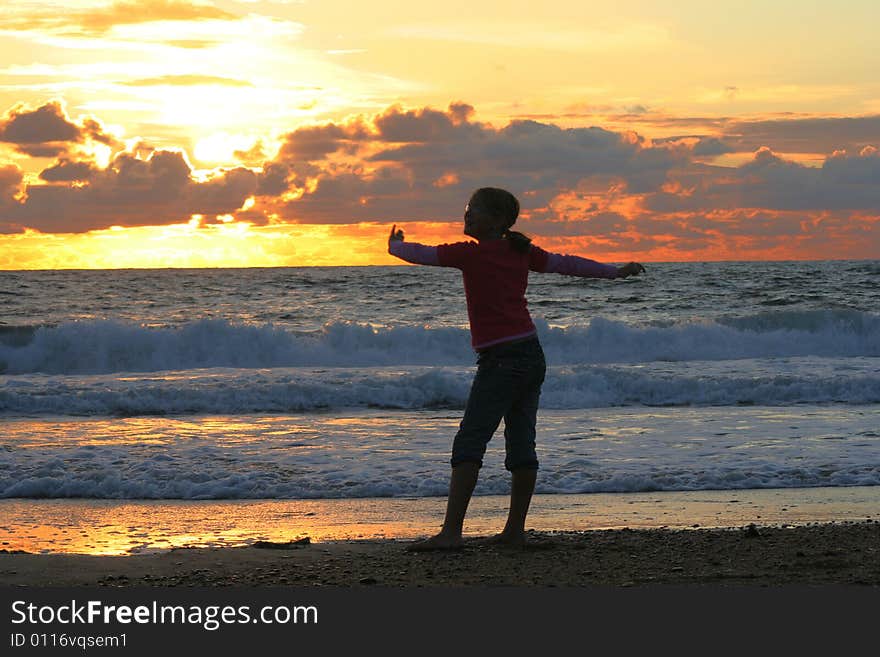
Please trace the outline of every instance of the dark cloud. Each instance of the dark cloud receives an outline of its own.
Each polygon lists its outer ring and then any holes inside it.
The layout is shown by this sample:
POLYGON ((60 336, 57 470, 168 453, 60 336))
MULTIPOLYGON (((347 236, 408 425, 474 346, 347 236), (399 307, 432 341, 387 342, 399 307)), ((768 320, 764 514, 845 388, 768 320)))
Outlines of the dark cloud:
POLYGON ((857 117, 806 117, 794 115, 762 120, 741 120, 724 117, 711 118, 697 117, 669 117, 662 115, 649 115, 637 118, 640 123, 664 128, 692 128, 689 133, 657 140, 657 142, 676 141, 689 138, 717 139, 732 150, 724 152, 754 152, 763 147, 782 153, 804 153, 830 155, 839 149, 858 154, 865 146, 880 147, 880 115, 857 117))
POLYGON ((668 172, 683 157, 664 148, 653 148, 635 133, 617 133, 596 127, 567 129, 535 121, 515 121, 499 129, 473 120, 473 107, 465 103, 453 103, 445 112, 430 108, 405 110, 397 105, 371 119, 304 127, 287 134, 276 158, 265 166, 261 191, 300 190, 297 198, 271 208, 279 216, 301 221, 345 223, 385 220, 446 220, 457 217, 471 192, 479 186, 493 185, 531 194, 526 202, 533 208, 546 204, 561 191, 591 177, 622 178, 633 193, 656 190, 663 184, 668 172), (283 164, 288 168, 282 180, 280 171, 269 166, 283 164), (303 162, 311 166, 311 171, 302 171, 303 162))
POLYGON ((872 186, 880 186, 880 152, 877 147, 867 146, 859 153, 851 155, 844 152, 835 153, 824 162, 823 169, 826 178, 830 183, 872 186))
POLYGON ((50 102, 30 112, 21 106, 12 109, 0 124, 0 140, 11 143, 20 144, 31 144, 51 142, 78 141, 82 138, 80 128, 68 120, 60 103, 50 102))
MULTIPOLYGON (((880 158, 876 151, 864 150, 864 154, 850 155, 843 153, 827 159, 821 168, 808 167, 782 159, 765 147, 756 152, 754 160, 740 167, 739 172, 745 176, 744 186, 755 198, 754 207, 795 210, 823 209, 828 210, 867 210, 880 212, 880 158)), ((747 206, 744 199, 739 199, 739 207, 747 206)))
POLYGON ((735 169, 715 167, 715 175, 704 177, 688 194, 660 192, 652 195, 646 200, 646 208, 656 212, 701 211, 712 209, 756 208, 811 211, 858 210, 880 213, 880 157, 876 149, 866 148, 856 155, 840 153, 826 159, 822 167, 809 167, 784 159, 765 147, 758 150, 751 161, 735 169))
POLYGON ((23 175, 21 169, 14 164, 0 165, 0 206, 12 201, 13 196, 18 192, 18 189, 23 179, 23 175))
MULTIPOLYGON (((700 165, 693 158, 737 151, 736 137, 724 138, 697 134, 657 141, 651 145, 635 133, 616 132, 597 127, 568 129, 534 120, 516 121, 500 128, 472 121, 472 109, 462 103, 462 111, 406 110, 394 106, 370 122, 334 124, 301 129, 289 134, 276 162, 294 167, 297 160, 308 162, 319 171, 309 174, 310 186, 289 170, 282 179, 277 171, 266 175, 265 192, 298 188, 297 199, 284 203, 277 214, 300 221, 344 223, 361 221, 457 219, 460 207, 474 188, 487 184, 509 188, 522 196, 524 211, 533 210, 530 228, 541 234, 540 220, 549 221, 547 231, 564 230, 567 235, 581 228, 585 235, 624 231, 616 215, 573 209, 582 214, 561 220, 559 207, 548 208, 551 200, 589 180, 610 186, 622 181, 627 194, 642 196, 644 210, 659 213, 704 213, 714 209, 761 208, 784 211, 877 211, 880 205, 876 152, 864 149, 857 155, 837 154, 818 169, 787 160, 767 148, 757 149, 751 162, 737 168, 700 165), (357 160, 354 164, 336 160, 341 154, 357 160)), ((768 236, 779 224, 759 224, 754 218, 749 225, 768 236)), ((787 224, 783 232, 795 229, 787 224)))
MULTIPOLYGON (((765 119, 749 120, 726 117, 692 117, 670 116, 662 112, 641 108, 645 111, 614 114, 599 106, 585 106, 582 111, 526 116, 522 118, 550 121, 559 119, 587 117, 602 113, 607 121, 615 123, 626 123, 666 130, 682 130, 681 134, 655 139, 655 143, 670 143, 694 138, 706 140, 697 155, 715 155, 724 152, 754 152, 763 146, 784 153, 805 153, 829 155, 838 149, 857 153, 867 146, 880 147, 880 115, 853 117, 821 117, 784 114, 765 119), (718 140, 726 150, 715 152, 720 146, 714 140, 718 140)), ((736 95, 737 87, 727 87, 726 92, 736 95)))
POLYGON ((737 151, 755 151, 763 146, 777 152, 794 153, 815 153, 830 154, 837 150, 845 150, 858 153, 866 146, 880 147, 880 115, 863 117, 791 118, 756 121, 731 121, 724 127, 724 139, 736 147, 737 151))
POLYGON ((55 100, 32 110, 23 105, 14 106, 0 122, 0 142, 10 143, 19 152, 35 157, 55 157, 70 151, 73 145, 82 144, 90 140, 110 145, 116 144, 116 140, 110 135, 106 133, 100 123, 91 118, 84 118, 78 123, 70 120, 61 104, 55 100))
POLYGON ((367 176, 357 172, 341 172, 331 176, 321 176, 315 190, 305 192, 300 198, 285 203, 278 207, 283 218, 303 223, 326 223, 345 224, 378 220, 389 221, 426 220, 447 221, 454 218, 451 214, 453 208, 462 207, 466 201, 460 193, 454 194, 440 190, 432 196, 421 196, 419 192, 412 188, 409 177, 397 168, 384 167, 367 176))
POLYGON ((2 222, 8 225, 26 226, 44 232, 63 233, 80 232, 112 226, 160 225, 188 221, 193 214, 204 214, 209 222, 214 215, 232 213, 243 205, 244 201, 256 191, 257 177, 250 169, 240 168, 217 172, 214 176, 204 181, 195 180, 189 165, 180 151, 156 150, 145 160, 130 152, 119 153, 106 169, 93 169, 85 185, 26 185, 24 201, 4 205, 2 222))
POLYGON ((258 181, 257 194, 272 197, 279 196, 290 189, 290 184, 287 179, 291 174, 291 169, 283 163, 269 163, 264 167, 262 172, 258 176, 258 181))
POLYGON ((203 182, 194 183, 190 182, 186 187, 184 191, 185 204, 192 208, 192 212, 209 216, 232 213, 243 205, 246 199, 250 197, 256 192, 257 178, 252 170, 241 167, 237 167, 223 172, 203 182))
POLYGON ((709 137, 701 135, 679 135, 672 137, 655 138, 652 141, 654 145, 681 151, 687 151, 690 153, 681 153, 682 156, 687 157, 691 155, 699 157, 703 157, 719 155, 732 152, 736 152, 736 148, 715 137, 709 137))
POLYGON ((359 122, 352 124, 330 124, 319 126, 308 126, 287 134, 276 158, 278 162, 293 164, 322 160, 332 153, 342 150, 350 152, 356 152, 359 142, 366 140, 368 135, 366 126, 359 122))
POLYGON ((111 135, 105 132, 103 126, 97 121, 87 117, 82 120, 82 132, 84 136, 90 139, 104 144, 110 146, 118 145, 118 141, 111 135))
POLYGON ((18 204, 14 197, 19 193, 23 178, 23 174, 20 168, 16 165, 12 164, 7 165, 0 165, 0 234, 13 233, 21 232, 24 227, 17 223, 13 223, 9 217, 9 210, 18 204))
POLYGON ((475 108, 470 104, 462 102, 454 102, 449 105, 449 114, 455 124, 468 122, 475 113, 475 108))
POLYGON ((405 111, 398 106, 392 108, 374 119, 373 123, 378 133, 378 140, 385 142, 407 142, 430 143, 458 141, 465 135, 477 134, 482 126, 468 121, 474 110, 472 106, 460 103, 450 105, 449 112, 443 112, 429 108, 405 111))
POLYGON ((43 170, 40 174, 40 179, 50 182, 62 182, 85 181, 89 180, 96 174, 98 170, 91 162, 85 161, 73 161, 66 159, 61 159, 55 164, 43 170))
POLYGON ((732 145, 728 144, 721 140, 713 137, 702 137, 693 147, 693 154, 696 156, 708 156, 719 155, 734 152, 737 150, 732 145))

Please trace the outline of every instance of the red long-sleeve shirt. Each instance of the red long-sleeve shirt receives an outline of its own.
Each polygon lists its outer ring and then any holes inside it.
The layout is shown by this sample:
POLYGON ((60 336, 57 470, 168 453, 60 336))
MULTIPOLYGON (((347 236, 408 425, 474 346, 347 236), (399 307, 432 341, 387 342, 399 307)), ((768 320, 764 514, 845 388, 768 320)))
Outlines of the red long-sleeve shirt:
POLYGON ((535 334, 536 330, 528 310, 525 295, 529 271, 564 274, 583 277, 616 278, 618 268, 577 256, 550 253, 534 245, 525 253, 517 252, 506 239, 475 241, 430 246, 399 240, 389 242, 389 253, 410 263, 458 268, 462 271, 473 347, 476 350, 535 334))

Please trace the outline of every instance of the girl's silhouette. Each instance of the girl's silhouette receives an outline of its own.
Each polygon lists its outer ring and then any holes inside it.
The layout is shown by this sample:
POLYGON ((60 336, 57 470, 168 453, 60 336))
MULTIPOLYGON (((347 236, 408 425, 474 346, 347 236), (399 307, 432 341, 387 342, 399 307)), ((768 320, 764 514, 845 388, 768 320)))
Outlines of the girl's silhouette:
POLYGON ((505 544, 520 545, 525 541, 525 521, 535 484, 538 465, 535 451, 536 417, 546 364, 527 305, 525 295, 529 271, 565 274, 584 277, 621 278, 644 272, 644 266, 632 262, 620 268, 576 256, 552 254, 534 245, 524 234, 510 230, 519 215, 519 201, 507 190, 485 187, 473 193, 464 213, 464 234, 478 240, 430 246, 404 241, 403 231, 392 226, 388 247, 391 254, 411 263, 459 268, 462 272, 473 346, 478 355, 478 365, 460 427, 452 443, 452 471, 445 519, 440 533, 410 546, 411 551, 461 548, 463 522, 488 443, 503 417, 506 454, 505 467, 513 474, 509 514, 504 530, 492 540, 505 544))

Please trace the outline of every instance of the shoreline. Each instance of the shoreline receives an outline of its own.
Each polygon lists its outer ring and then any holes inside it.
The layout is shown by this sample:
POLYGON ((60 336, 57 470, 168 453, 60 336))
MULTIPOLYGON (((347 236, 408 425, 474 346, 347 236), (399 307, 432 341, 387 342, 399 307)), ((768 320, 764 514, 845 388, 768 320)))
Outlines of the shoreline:
MULTIPOLYGON (((391 497, 309 500, 210 500, 0 499, 0 549, 42 553, 70 553, 101 555, 134 555, 185 547, 242 547, 259 540, 284 542, 308 536, 312 542, 363 540, 408 540, 433 534, 441 525, 445 506, 444 497, 396 498, 391 497)), ((526 526, 538 532, 591 531, 610 529, 678 529, 739 527, 751 524, 790 526, 818 523, 880 520, 880 486, 834 487, 646 492, 635 493, 535 494, 526 526)), ((502 529, 509 499, 502 495, 477 495, 472 499, 465 525, 465 536, 491 535, 502 529)))
POLYGON ((468 587, 489 586, 552 587, 682 585, 740 586, 839 585, 880 588, 880 521, 818 523, 796 526, 749 526, 707 529, 623 529, 545 532, 530 530, 527 547, 513 548, 485 545, 477 537, 468 537, 461 551, 414 553, 405 550, 410 541, 395 539, 326 542, 270 543, 266 546, 181 548, 155 553, 120 556, 0 553, 0 583, 5 587, 278 587, 468 587))
POLYGON ((507 496, 474 496, 466 521, 464 550, 449 552, 411 553, 406 548, 411 541, 433 534, 442 521, 446 498, 383 498, 328 500, 146 501, 124 500, 0 500, 0 586, 8 588, 71 586, 114 587, 465 587, 488 586, 553 587, 678 585, 761 586, 804 584, 880 587, 880 486, 857 487, 557 495, 535 495, 528 522, 530 545, 517 549, 485 545, 481 539, 499 532, 506 516, 507 496))

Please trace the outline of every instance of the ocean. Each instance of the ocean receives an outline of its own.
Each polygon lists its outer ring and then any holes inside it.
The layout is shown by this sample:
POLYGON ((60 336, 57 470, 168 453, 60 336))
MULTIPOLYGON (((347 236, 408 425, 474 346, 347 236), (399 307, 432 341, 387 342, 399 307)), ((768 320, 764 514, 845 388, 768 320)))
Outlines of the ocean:
MULTIPOLYGON (((460 272, 434 267, 378 266, 305 268, 0 272, 0 498, 26 500, 343 500, 434 497, 446 494, 449 451, 475 369, 460 272)), ((654 263, 643 276, 614 281, 532 273, 527 297, 549 363, 538 420, 539 494, 629 493, 880 486, 880 261, 846 262, 654 263)), ((507 494, 500 429, 488 452, 476 495, 507 494)))

